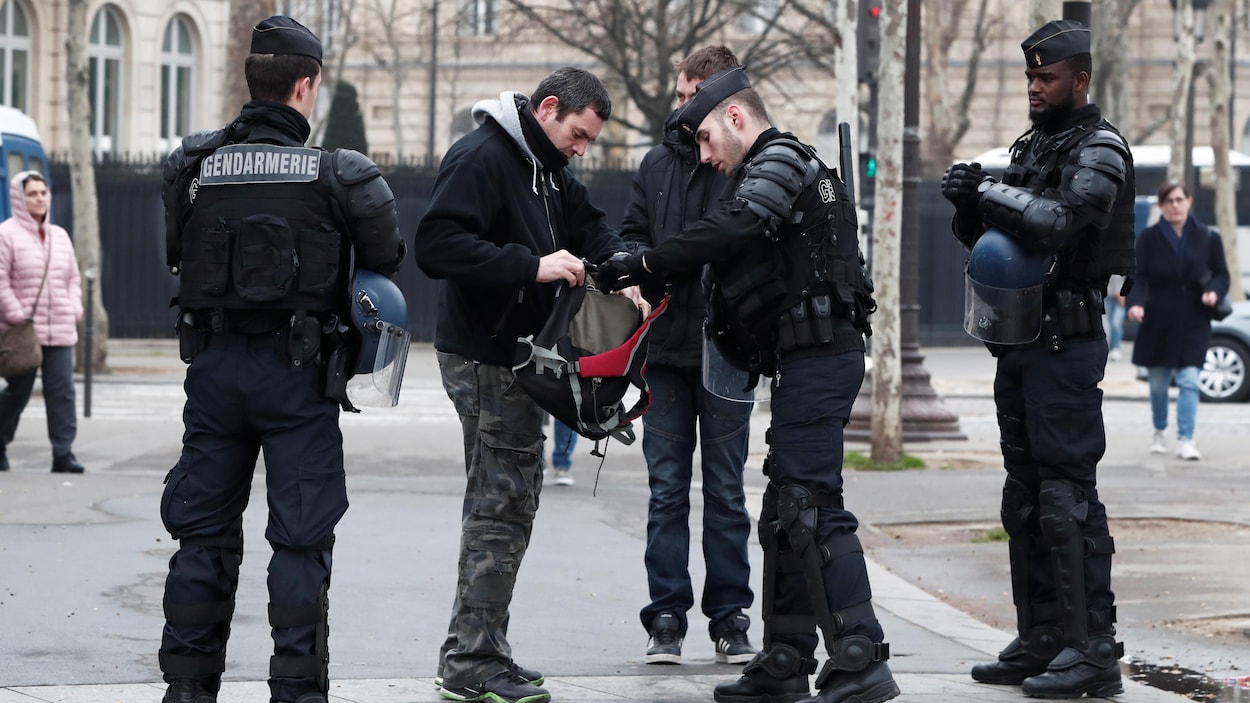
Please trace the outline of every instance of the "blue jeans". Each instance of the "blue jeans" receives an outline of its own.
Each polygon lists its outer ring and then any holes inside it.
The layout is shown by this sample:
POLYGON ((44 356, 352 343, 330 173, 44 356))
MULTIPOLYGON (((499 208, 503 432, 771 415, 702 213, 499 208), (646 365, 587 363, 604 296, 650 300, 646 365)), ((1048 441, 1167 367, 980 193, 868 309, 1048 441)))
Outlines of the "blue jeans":
POLYGON ((661 613, 672 613, 679 619, 683 634, 687 628, 686 613, 695 604, 688 566, 691 537, 689 522, 693 459, 696 441, 701 448, 703 512, 703 554, 706 570, 701 607, 711 626, 751 606, 754 595, 749 586, 750 569, 747 548, 752 522, 744 504, 743 473, 748 446, 751 404, 723 400, 703 390, 701 370, 648 365, 646 376, 652 395, 651 406, 642 419, 644 428, 642 447, 648 466, 650 492, 645 560, 651 602, 639 612, 644 629, 661 613))
POLYGON ((1149 391, 1153 425, 1158 432, 1167 429, 1169 399, 1168 391, 1174 374, 1179 392, 1177 402, 1177 420, 1178 438, 1182 440, 1192 439, 1194 435, 1196 416, 1200 398, 1198 381, 1200 368, 1193 366, 1176 369, 1165 367, 1148 367, 1149 391))
POLYGON ((553 418, 552 464, 555 469, 570 470, 572 463, 572 453, 577 441, 578 435, 560 421, 553 418))
POLYGON ((1126 309, 1118 302, 1118 298, 1109 295, 1105 302, 1109 349, 1114 350, 1120 348, 1123 340, 1123 322, 1126 316, 1126 309))
MULTIPOLYGON (((46 411, 47 429, 54 457, 63 456, 71 452, 77 429, 75 389, 73 380, 74 348, 66 346, 42 346, 42 390, 46 411)), ((4 447, 11 443, 15 436, 21 414, 29 402, 35 381, 36 370, 26 374, 9 379, 6 387, 0 393, 0 442, 4 447)))

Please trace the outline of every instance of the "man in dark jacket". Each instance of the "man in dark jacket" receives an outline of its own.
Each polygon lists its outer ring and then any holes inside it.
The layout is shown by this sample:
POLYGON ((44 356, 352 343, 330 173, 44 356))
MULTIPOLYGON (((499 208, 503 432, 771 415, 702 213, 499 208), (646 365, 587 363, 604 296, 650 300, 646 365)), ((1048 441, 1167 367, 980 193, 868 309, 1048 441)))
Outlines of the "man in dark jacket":
MULTIPOLYGON (((650 487, 645 562, 651 601, 639 614, 650 637, 645 661, 652 664, 680 663, 682 642, 687 630, 687 613, 695 602, 688 565, 690 548, 690 493, 696 440, 700 448, 703 492, 703 553, 707 568, 701 602, 719 663, 747 663, 756 652, 746 636, 750 621, 744 611, 753 603, 747 547, 751 524, 743 489, 743 472, 748 446, 751 403, 723 399, 703 389, 701 365, 706 300, 699 267, 642 285, 643 295, 655 307, 667 292, 671 296, 667 314, 657 320, 649 338, 647 380, 653 399, 644 419, 643 452, 647 461, 650 487)), ((679 140, 675 110, 665 123, 663 143, 647 152, 633 180, 631 198, 622 221, 621 236, 647 251, 702 218, 727 184, 725 175, 699 161, 696 146, 679 140)), ((693 97, 697 84, 712 75, 740 64, 727 47, 709 45, 678 63, 677 97, 679 109, 693 97)))
POLYGON ((1032 129, 1014 143, 1010 165, 1000 183, 975 164, 954 164, 943 179, 943 195, 955 205, 954 235, 971 250, 967 275, 969 309, 964 328, 986 343, 997 360, 994 390, 1006 476, 1000 513, 1006 531, 1018 636, 994 661, 973 666, 971 677, 986 684, 1020 685, 1026 695, 1048 698, 1104 697, 1123 692, 1118 660, 1124 645, 1115 641, 1114 595, 1110 587, 1113 542, 1097 487, 1097 465, 1106 450, 1100 387, 1109 351, 1101 319, 1110 274, 1133 274, 1134 168, 1128 144, 1087 98, 1092 63, 1089 27, 1069 19, 1046 23, 1023 42, 1032 129))
POLYGON ((435 343, 444 385, 462 421, 467 476, 457 588, 449 630, 438 665, 442 696, 452 700, 540 703, 549 699, 541 674, 515 665, 506 638, 510 603, 517 573, 528 546, 542 483, 543 412, 513 379, 517 338, 539 332, 560 289, 585 282, 584 260, 598 263, 625 246, 567 167, 599 135, 611 111, 611 101, 600 79, 583 70, 566 66, 545 77, 531 97, 505 90, 498 100, 480 101, 472 110, 480 126, 453 145, 442 162, 428 210, 416 230, 415 257, 425 273, 446 282, 439 308, 435 343))
POLYGON ((352 250, 358 267, 392 276, 404 257, 392 193, 374 163, 355 151, 326 152, 304 146, 321 78, 321 44, 309 30, 286 16, 266 18, 255 27, 244 71, 252 99, 226 129, 189 135, 167 160, 163 196, 166 209, 168 264, 179 276, 181 355, 187 362, 184 446, 179 462, 167 475, 160 516, 180 546, 170 561, 163 602, 166 621, 158 661, 169 687, 163 703, 213 703, 220 685, 243 552, 242 521, 259 452, 264 449, 269 523, 264 536, 274 550, 268 568, 269 616, 274 646, 269 683, 273 703, 326 703, 328 694, 328 597, 334 529, 348 507, 338 400, 327 386, 337 359, 338 329, 346 315, 352 250))
POLYGON ((610 289, 710 263, 713 285, 709 309, 716 312, 713 332, 728 338, 723 345, 738 364, 772 378, 772 412, 764 470, 769 479, 759 519, 759 539, 764 552, 763 602, 765 647, 746 666, 740 679, 718 685, 713 693, 719 703, 788 703, 809 698, 809 676, 817 671, 815 649, 822 633, 828 658, 815 681, 819 703, 880 703, 900 694, 887 663, 889 648, 874 610, 856 516, 845 509, 842 492, 843 432, 865 373, 864 351, 869 315, 875 308, 858 249, 856 216, 845 184, 818 160, 811 148, 771 126, 763 103, 739 67, 706 78, 676 119, 681 135, 699 146, 702 161, 732 175, 724 196, 701 220, 648 251, 616 256, 599 268, 598 281, 610 289))

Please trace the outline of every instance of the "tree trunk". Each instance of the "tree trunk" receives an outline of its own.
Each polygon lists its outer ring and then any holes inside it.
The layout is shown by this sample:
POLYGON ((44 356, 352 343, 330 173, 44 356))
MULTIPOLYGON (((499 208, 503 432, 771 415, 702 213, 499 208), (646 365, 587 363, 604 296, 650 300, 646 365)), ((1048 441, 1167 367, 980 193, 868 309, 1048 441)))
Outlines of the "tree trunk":
MULTIPOLYGON (((855 39, 858 31, 858 14, 856 10, 858 3, 865 0, 833 0, 833 9, 834 25, 838 28, 840 41, 835 46, 836 76, 858 76, 858 43, 855 39)), ((869 135, 860 133, 860 126, 865 122, 860 119, 858 82, 853 84, 849 81, 842 80, 837 90, 835 109, 838 121, 849 123, 854 141, 853 152, 858 163, 859 154, 864 152, 869 135)), ((856 203, 860 203, 861 178, 857 177, 862 168, 856 173, 851 175, 854 180, 855 191, 851 194, 856 203)))
MULTIPOLYGON (((87 0, 69 0, 67 21, 66 62, 67 111, 70 130, 70 165, 74 226, 73 238, 76 258, 83 278, 84 296, 94 280, 99 282, 100 238, 95 174, 90 132, 91 108, 89 101, 89 63, 86 48, 88 33, 87 0)), ((87 310, 80 326, 80 338, 93 335, 93 359, 84 359, 85 345, 80 344, 76 353, 78 367, 85 369, 88 362, 95 371, 107 370, 108 318, 103 305, 102 290, 94 290, 92 309, 87 310), (91 321, 91 329, 87 328, 87 321, 91 321)))
POLYGON ((1214 155, 1214 172, 1216 225, 1222 236, 1226 260, 1232 273, 1229 294, 1233 300, 1244 300, 1241 281, 1238 252, 1236 206, 1233 169, 1229 158, 1231 117, 1229 109, 1232 91, 1230 77, 1231 58, 1230 45, 1235 14, 1234 0, 1214 0, 1208 11, 1208 18, 1213 20, 1213 55, 1211 69, 1207 74, 1211 95, 1211 143, 1214 155))
POLYGON ((903 200, 904 69, 906 57, 907 0, 885 0, 882 11, 880 76, 877 128, 877 153, 879 164, 876 185, 873 237, 873 275, 876 285, 878 310, 873 319, 874 335, 872 339, 873 366, 871 375, 872 389, 871 450, 873 462, 896 463, 902 460, 903 444, 901 401, 902 393, 900 308, 900 264, 903 200))
POLYGON ((1172 118, 1169 133, 1169 141, 1172 145, 1170 160, 1167 175, 1168 179, 1188 183, 1190 174, 1185 172, 1185 167, 1189 160, 1189 156, 1185 154, 1186 131, 1191 115, 1187 114, 1188 97, 1191 89, 1196 61, 1196 50, 1194 17, 1192 0, 1176 0, 1176 15, 1179 20, 1176 35, 1177 60, 1175 69, 1171 107, 1172 118))
POLYGON ((1134 127, 1129 103, 1126 76, 1128 71, 1125 58, 1129 53, 1127 30, 1129 18, 1140 0, 1104 0, 1092 3, 1092 20, 1091 33, 1093 64, 1091 99, 1099 105, 1103 116, 1124 134, 1131 134, 1134 127))

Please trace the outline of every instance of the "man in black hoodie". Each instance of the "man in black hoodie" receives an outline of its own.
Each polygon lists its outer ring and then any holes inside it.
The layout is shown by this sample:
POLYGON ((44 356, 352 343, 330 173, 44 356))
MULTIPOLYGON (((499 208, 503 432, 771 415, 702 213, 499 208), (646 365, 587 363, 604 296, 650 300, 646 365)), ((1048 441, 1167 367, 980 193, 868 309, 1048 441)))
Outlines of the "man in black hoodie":
POLYGON ((611 111, 611 101, 600 79, 583 70, 566 66, 545 77, 531 97, 507 90, 496 100, 480 101, 472 110, 480 126, 453 145, 442 161, 428 210, 416 230, 415 259, 428 276, 446 281, 439 307, 435 343, 444 385, 461 418, 467 475, 457 587, 449 631, 437 664, 441 695, 449 700, 533 703, 549 700, 542 674, 515 665, 506 637, 510 603, 517 573, 528 546, 542 483, 543 410, 514 382, 513 366, 517 339, 540 331, 559 288, 585 283, 585 261, 597 263, 626 248, 567 167, 571 157, 580 156, 599 135, 611 111))
POLYGON ((392 192, 374 163, 350 149, 331 153, 304 146, 321 79, 322 44, 308 29, 289 17, 276 16, 256 24, 244 72, 252 99, 227 128, 188 136, 166 162, 163 198, 166 210, 168 266, 179 278, 181 353, 187 368, 184 446, 180 460, 166 478, 160 513, 167 529, 181 544, 170 561, 163 602, 166 621, 158 661, 169 687, 163 703, 214 703, 222 676, 243 551, 242 520, 258 455, 264 449, 269 523, 264 535, 274 551, 268 568, 269 617, 274 645, 269 684, 274 703, 326 703, 328 694, 328 597, 334 529, 348 507, 338 398, 328 397, 333 334, 347 312, 351 251, 357 267, 392 276, 404 257, 392 192))
MULTIPOLYGON (((680 664, 682 642, 687 631, 687 613, 695 604, 688 564, 690 548, 690 492, 696 441, 700 447, 703 494, 703 552, 706 565, 702 604, 719 663, 747 663, 757 653, 746 636, 750 621, 744 611, 753 603, 747 545, 752 527, 743 488, 752 404, 720 398, 703 388, 701 365, 706 299, 701 279, 702 265, 690 270, 647 282, 641 288, 650 305, 656 306, 667 292, 671 296, 667 314, 657 320, 649 338, 647 380, 652 396, 651 408, 642 419, 644 429, 642 444, 648 467, 650 491, 645 555, 650 601, 640 612, 641 623, 650 635, 645 661, 651 664, 680 664)), ((637 242, 646 251, 700 220, 724 190, 728 178, 700 160, 695 145, 679 140, 675 111, 666 121, 663 143, 648 151, 633 179, 631 198, 622 221, 621 234, 627 242, 637 242)), ((697 84, 715 73, 740 65, 733 53, 725 46, 708 46, 679 61, 676 93, 679 109, 693 97, 697 84)))

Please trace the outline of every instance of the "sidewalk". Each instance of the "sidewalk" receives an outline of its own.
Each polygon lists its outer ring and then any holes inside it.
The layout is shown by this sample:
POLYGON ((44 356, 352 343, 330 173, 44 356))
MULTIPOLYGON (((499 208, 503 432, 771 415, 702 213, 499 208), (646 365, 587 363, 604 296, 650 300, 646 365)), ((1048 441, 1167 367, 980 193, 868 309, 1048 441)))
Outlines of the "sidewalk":
MULTIPOLYGON (((172 549, 155 516, 161 477, 177 454, 182 366, 172 341, 113 340, 110 345, 111 374, 97 376, 92 390, 99 413, 80 422, 80 455, 90 472, 74 481, 51 480, 18 464, 10 475, 0 474, 0 623, 0 703, 134 703, 158 701, 163 691, 154 663, 159 634, 162 567, 172 549)), ((403 703, 441 701, 432 682, 434 660, 452 590, 455 538, 462 477, 454 415, 447 406, 429 345, 417 345, 411 354, 399 413, 368 413, 343 419, 349 457, 361 457, 348 469, 352 506, 340 529, 331 602, 332 701, 403 703)), ((654 667, 640 662, 646 639, 635 614, 646 598, 640 578, 647 488, 639 449, 614 445, 599 474, 581 444, 576 488, 546 487, 530 553, 516 594, 511 639, 522 664, 545 671, 554 701, 684 703, 710 700, 714 684, 736 677, 739 668, 714 664, 700 614, 692 611, 682 667, 654 667)), ((932 703, 1029 701, 1014 687, 976 685, 966 674, 973 663, 991 658, 1013 637, 931 596, 910 578, 869 560, 874 603, 894 652, 890 663, 903 694, 895 700, 932 703)), ((255 490, 247 519, 248 547, 222 702, 267 702, 264 603, 264 494, 255 490)), ((944 397, 985 399, 994 373, 989 355, 978 347, 923 350, 935 389, 944 397)), ((1132 380, 1132 364, 1108 364, 1107 397, 1145 398, 1145 384, 1132 380)), ((979 433, 966 441, 907 447, 920 453, 974 453, 992 463, 995 445, 979 433)), ((1148 703, 1189 700, 1127 680, 1121 701, 1148 703)), ((872 521, 906 520, 907 506, 866 506, 865 531, 874 531, 872 521)), ((33 447, 40 440, 35 397, 22 436, 33 447)), ((753 449, 762 450, 766 416, 753 419, 753 449)), ((748 504, 756 510, 763 483, 751 475, 748 504)), ((696 544, 690 566, 697 587, 703 577, 696 544)), ((752 542, 753 582, 758 589, 759 547, 752 542)), ((755 644, 763 634, 757 604, 752 613, 755 644)), ((975 509, 982 518, 994 518, 996 507, 975 509)), ((986 481, 1000 481, 992 471, 980 471, 986 481)))

